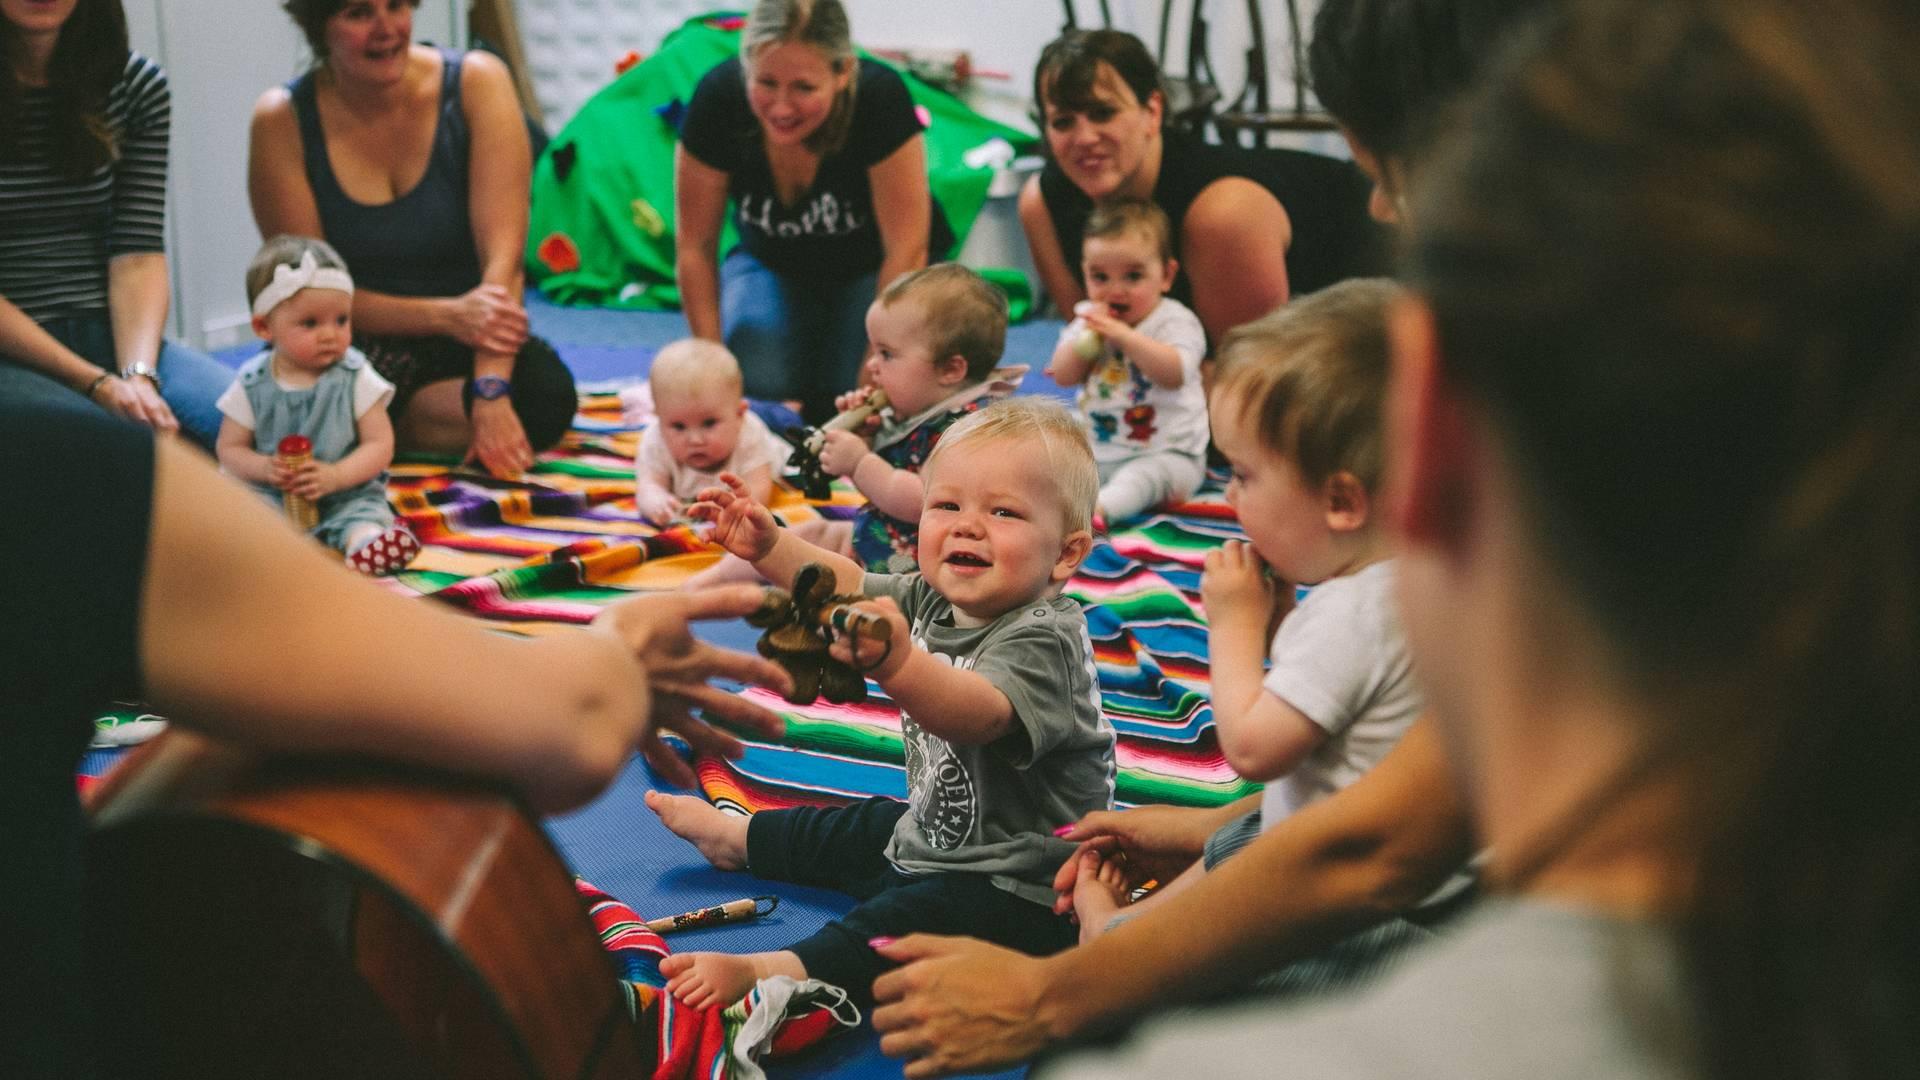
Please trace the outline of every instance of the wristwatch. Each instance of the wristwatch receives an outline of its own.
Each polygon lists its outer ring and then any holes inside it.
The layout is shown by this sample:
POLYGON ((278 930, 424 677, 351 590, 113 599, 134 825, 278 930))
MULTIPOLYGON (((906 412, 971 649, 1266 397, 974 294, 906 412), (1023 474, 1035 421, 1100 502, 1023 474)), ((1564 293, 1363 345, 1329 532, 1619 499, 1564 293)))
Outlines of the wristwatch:
POLYGON ((130 379, 136 377, 144 377, 151 382, 156 392, 161 391, 163 387, 161 378, 154 365, 144 362, 136 362, 119 373, 122 379, 130 379))
POLYGON ((469 385, 475 399, 491 401, 511 396, 512 384, 507 378, 489 375, 476 377, 470 380, 469 385))

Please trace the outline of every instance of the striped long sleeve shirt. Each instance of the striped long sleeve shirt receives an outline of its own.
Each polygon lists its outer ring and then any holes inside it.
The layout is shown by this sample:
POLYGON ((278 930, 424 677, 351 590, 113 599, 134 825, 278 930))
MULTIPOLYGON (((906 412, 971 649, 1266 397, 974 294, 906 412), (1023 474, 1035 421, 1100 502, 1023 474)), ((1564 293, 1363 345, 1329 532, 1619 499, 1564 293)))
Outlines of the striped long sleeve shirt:
POLYGON ((106 120, 117 138, 118 158, 77 182, 59 175, 48 160, 52 94, 44 89, 26 88, 21 96, 22 120, 10 145, 0 146, 0 294, 38 322, 64 315, 101 312, 107 308, 107 263, 116 255, 163 251, 166 180, 170 126, 170 91, 162 68, 136 52, 129 54, 125 69, 109 93, 106 120))

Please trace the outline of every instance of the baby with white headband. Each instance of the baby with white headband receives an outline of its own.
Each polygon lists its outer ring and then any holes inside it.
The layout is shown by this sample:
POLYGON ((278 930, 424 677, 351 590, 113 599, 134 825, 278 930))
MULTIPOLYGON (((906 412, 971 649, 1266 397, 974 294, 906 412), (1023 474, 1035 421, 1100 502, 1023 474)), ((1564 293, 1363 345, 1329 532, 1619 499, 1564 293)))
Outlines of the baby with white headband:
POLYGON ((407 566, 421 546, 404 524, 396 522, 386 499, 386 471, 393 458, 395 436, 386 406, 395 390, 351 344, 352 280, 341 257, 324 241, 282 234, 267 241, 249 265, 246 279, 254 331, 269 347, 241 367, 234 383, 216 402, 224 417, 216 448, 223 470, 260 488, 277 506, 285 494, 299 495, 318 504, 318 522, 310 531, 321 542, 343 553, 351 567, 370 574, 391 574, 407 566), (276 459, 282 439, 302 435, 311 445, 311 460, 290 467, 276 459))

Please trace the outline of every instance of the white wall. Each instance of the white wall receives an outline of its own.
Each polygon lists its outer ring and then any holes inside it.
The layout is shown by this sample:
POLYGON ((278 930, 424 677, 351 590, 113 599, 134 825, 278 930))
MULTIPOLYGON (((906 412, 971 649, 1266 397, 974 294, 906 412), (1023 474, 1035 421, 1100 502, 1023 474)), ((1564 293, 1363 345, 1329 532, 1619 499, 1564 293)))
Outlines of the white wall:
MULTIPOLYGON (((166 67, 173 99, 168 240, 174 291, 173 334, 189 344, 217 350, 252 338, 241 278, 260 241, 248 207, 245 183, 248 123, 253 102, 264 89, 297 75, 308 63, 304 40, 278 4, 262 0, 125 0, 133 47, 166 67)), ((444 43, 465 42, 465 5, 454 0, 424 0, 416 17, 416 37, 444 43)))

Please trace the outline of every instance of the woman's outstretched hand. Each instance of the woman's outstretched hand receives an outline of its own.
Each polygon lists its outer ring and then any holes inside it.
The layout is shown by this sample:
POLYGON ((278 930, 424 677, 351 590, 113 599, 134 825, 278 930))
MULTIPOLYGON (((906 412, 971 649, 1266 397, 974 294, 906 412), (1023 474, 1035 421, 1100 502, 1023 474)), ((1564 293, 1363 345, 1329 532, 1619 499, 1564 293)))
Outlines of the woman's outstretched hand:
POLYGON ((660 741, 661 729, 673 731, 686 740, 695 752, 738 758, 745 750, 740 740, 709 722, 714 721, 776 737, 785 730, 782 717, 727 690, 708 685, 711 679, 725 679, 759 686, 784 696, 791 687, 790 678, 780 666, 759 656, 716 647, 693 636, 692 622, 742 617, 758 608, 765 593, 761 587, 743 584, 694 592, 655 593, 624 600, 608 608, 593 620, 593 628, 622 640, 645 669, 651 695, 651 717, 638 747, 651 765, 673 783, 690 788, 697 781, 687 763, 660 741))

